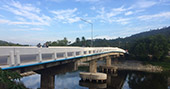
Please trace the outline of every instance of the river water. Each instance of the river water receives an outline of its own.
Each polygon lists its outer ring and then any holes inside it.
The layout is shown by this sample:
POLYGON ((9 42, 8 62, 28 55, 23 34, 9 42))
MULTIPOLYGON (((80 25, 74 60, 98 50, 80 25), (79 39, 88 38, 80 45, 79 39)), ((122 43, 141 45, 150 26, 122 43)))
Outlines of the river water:
POLYGON ((52 73, 53 70, 53 72, 59 70, 55 68, 45 71, 39 71, 40 74, 37 74, 25 77, 22 78, 21 81, 26 87, 31 89, 35 89, 39 88, 44 89, 44 86, 49 87, 48 89, 54 87, 54 89, 170 89, 170 73, 166 72, 160 73, 150 73, 146 72, 128 71, 118 71, 117 73, 113 74, 107 74, 107 79, 105 83, 94 83, 96 82, 91 83, 87 81, 86 82, 82 81, 81 80, 79 76, 79 72, 86 71, 87 71, 87 68, 81 68, 77 70, 72 70, 67 67, 61 74, 58 72, 52 73), (69 71, 67 73, 67 68, 68 68, 69 71), (44 74, 45 72, 45 76, 44 74))

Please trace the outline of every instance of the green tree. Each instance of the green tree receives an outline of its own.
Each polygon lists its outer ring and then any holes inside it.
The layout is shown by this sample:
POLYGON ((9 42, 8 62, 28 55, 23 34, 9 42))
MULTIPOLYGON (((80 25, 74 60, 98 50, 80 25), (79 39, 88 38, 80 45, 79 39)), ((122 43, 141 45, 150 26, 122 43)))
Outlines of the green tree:
POLYGON ((143 38, 139 40, 138 39, 132 47, 130 51, 130 53, 132 53, 135 57, 144 60, 151 58, 150 59, 159 61, 163 60, 168 53, 169 48, 168 44, 168 40, 163 36, 159 35, 155 35, 157 36, 154 36, 143 38))
POLYGON ((0 88, 3 89, 27 89, 24 85, 19 82, 15 82, 14 80, 20 80, 21 76, 21 75, 16 72, 8 71, 4 71, 0 69, 0 88))
POLYGON ((84 36, 83 35, 81 42, 82 42, 82 46, 86 46, 86 40, 84 36))
POLYGON ((52 41, 54 42, 49 41, 45 42, 50 46, 66 46, 70 44, 70 40, 69 42, 65 36, 63 40, 52 41))
POLYGON ((77 37, 76 39, 76 43, 80 43, 80 38, 77 37))

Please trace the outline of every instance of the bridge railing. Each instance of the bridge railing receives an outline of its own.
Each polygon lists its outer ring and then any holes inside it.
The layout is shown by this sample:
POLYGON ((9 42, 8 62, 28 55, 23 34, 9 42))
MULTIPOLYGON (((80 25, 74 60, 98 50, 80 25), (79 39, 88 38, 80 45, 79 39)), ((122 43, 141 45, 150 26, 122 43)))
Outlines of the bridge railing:
POLYGON ((0 47, 0 67, 6 67, 13 66, 24 65, 24 63, 39 63, 52 60, 56 60, 64 58, 68 58, 81 56, 85 56, 87 55, 100 53, 113 51, 118 52, 122 52, 122 53, 126 52, 122 49, 115 47, 50 47, 46 48, 30 47, 0 47))

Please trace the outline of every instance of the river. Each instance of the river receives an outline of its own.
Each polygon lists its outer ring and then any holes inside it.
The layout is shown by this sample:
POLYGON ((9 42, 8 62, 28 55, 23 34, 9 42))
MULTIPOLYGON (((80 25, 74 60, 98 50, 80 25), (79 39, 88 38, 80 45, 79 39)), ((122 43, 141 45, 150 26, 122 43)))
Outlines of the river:
POLYGON ((54 89, 170 89, 170 73, 166 72, 160 73, 150 73, 146 72, 128 71, 117 71, 117 73, 113 74, 107 74, 107 79, 105 83, 97 83, 93 82, 91 83, 87 81, 86 82, 82 81, 81 80, 79 76, 79 72, 86 71, 87 71, 87 69, 86 67, 82 67, 77 70, 73 70, 73 68, 69 67, 68 66, 62 69, 61 71, 59 69, 64 66, 62 66, 58 68, 52 68, 48 70, 38 71, 39 74, 37 74, 25 77, 22 78, 21 81, 26 87, 31 89, 35 89, 39 88, 44 89, 44 87, 50 87, 47 89, 54 87, 54 89), (62 71, 63 69, 63 72, 60 72, 62 71), (56 72, 57 71, 59 72, 56 72))

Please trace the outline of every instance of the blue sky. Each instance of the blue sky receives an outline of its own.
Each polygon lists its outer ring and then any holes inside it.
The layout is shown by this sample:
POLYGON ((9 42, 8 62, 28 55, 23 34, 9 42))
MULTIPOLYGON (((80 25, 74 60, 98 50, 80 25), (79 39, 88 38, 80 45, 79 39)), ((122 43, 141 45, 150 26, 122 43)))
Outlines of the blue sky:
POLYGON ((0 40, 3 40, 17 43, 34 45, 40 42, 41 43, 48 41, 52 41, 62 39, 66 36, 70 41, 74 41, 76 37, 80 37, 84 36, 89 39, 91 36, 91 31, 90 24, 84 22, 79 19, 81 18, 87 20, 94 24, 94 38, 102 38, 113 39, 119 37, 126 37, 139 32, 148 31, 151 29, 164 27, 166 26, 170 26, 170 0, 0 0, 0 40))

